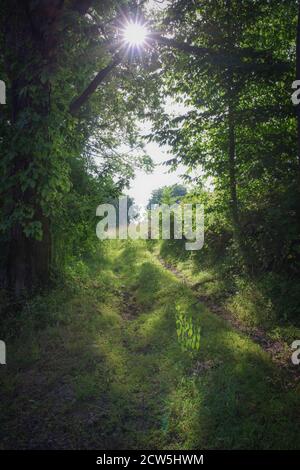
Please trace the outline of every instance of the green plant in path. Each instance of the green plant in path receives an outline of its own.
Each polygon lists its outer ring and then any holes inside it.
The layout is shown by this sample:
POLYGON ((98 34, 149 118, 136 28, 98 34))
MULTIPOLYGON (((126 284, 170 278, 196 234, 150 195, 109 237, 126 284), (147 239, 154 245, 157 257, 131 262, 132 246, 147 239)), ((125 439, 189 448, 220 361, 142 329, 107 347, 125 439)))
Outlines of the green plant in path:
POLYGON ((111 241, 104 244, 100 263, 98 257, 87 263, 84 270, 81 264, 77 273, 75 264, 69 274, 69 288, 36 298, 27 307, 28 315, 20 314, 18 331, 25 331, 14 339, 12 323, 9 330, 8 367, 0 369, 1 379, 0 413, 1 417, 0 448, 8 448, 175 449, 241 449, 299 448, 299 385, 293 384, 288 374, 279 370, 261 348, 197 302, 191 289, 162 267, 145 243, 111 241), (35 325, 35 335, 28 336, 27 321, 33 325, 40 311, 40 319, 35 325), (180 327, 183 334, 177 335, 180 327))
POLYGON ((195 312, 198 314, 198 318, 193 318, 193 315, 191 311, 195 304, 191 306, 186 307, 179 303, 176 306, 176 324, 178 339, 181 344, 184 351, 193 350, 199 351, 200 347, 200 334, 201 328, 199 324, 201 317, 199 317, 199 311, 195 312))

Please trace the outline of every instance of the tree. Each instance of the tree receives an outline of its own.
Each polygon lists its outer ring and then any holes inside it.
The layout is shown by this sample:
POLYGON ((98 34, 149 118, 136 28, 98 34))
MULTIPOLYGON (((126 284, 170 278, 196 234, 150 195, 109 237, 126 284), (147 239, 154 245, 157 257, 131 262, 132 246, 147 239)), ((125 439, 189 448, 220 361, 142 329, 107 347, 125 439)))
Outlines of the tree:
MULTIPOLYGON (((3 1, 1 20, 1 48, 5 53, 0 65, 1 76, 7 81, 8 101, 1 124, 2 145, 1 200, 1 257, 0 276, 1 286, 8 288, 17 295, 38 285, 48 285, 53 256, 52 225, 64 205, 64 199, 72 184, 70 179, 71 159, 85 150, 87 144, 96 130, 101 131, 102 149, 126 143, 132 146, 138 145, 133 116, 142 115, 146 96, 150 108, 156 80, 145 82, 143 75, 143 67, 148 65, 142 60, 136 68, 136 76, 132 75, 127 63, 123 63, 114 71, 113 84, 106 80, 106 86, 99 90, 93 89, 94 99, 88 102, 81 97, 83 92, 93 80, 96 72, 100 72, 101 81, 107 78, 118 34, 118 26, 114 22, 122 10, 129 13, 136 6, 136 2, 120 2, 41 0, 13 1, 3 1), (76 112, 75 118, 70 114, 70 110, 76 112)), ((150 63, 148 73, 152 73, 150 63)))
MULTIPOLYGON (((236 242, 243 257, 245 266, 251 271, 269 254, 262 264, 288 261, 286 256, 299 241, 299 221, 296 214, 298 205, 296 144, 293 111, 288 93, 293 76, 294 56, 290 55, 295 43, 294 31, 291 26, 296 20, 296 3, 272 1, 266 4, 254 1, 205 1, 188 2, 179 0, 173 3, 165 14, 165 22, 168 26, 168 33, 177 41, 193 45, 195 50, 172 52, 162 47, 162 53, 165 81, 165 93, 176 95, 185 100, 192 110, 181 116, 171 119, 166 114, 157 113, 153 118, 156 123, 156 131, 153 137, 160 142, 171 145, 176 156, 171 163, 176 165, 182 162, 193 168, 199 166, 210 176, 214 178, 215 187, 224 192, 224 211, 229 211, 236 242), (281 247, 277 244, 275 249, 274 239, 282 240, 282 221, 278 221, 279 212, 281 218, 288 222, 289 230, 281 247), (265 222, 263 214, 268 213, 268 223, 272 223, 272 231, 265 222), (198 48, 205 49, 209 54, 198 54, 198 48), (280 209, 275 210, 271 207, 276 203, 280 209), (223 55, 227 60, 220 60, 223 55), (258 214, 261 222, 257 223, 258 214)), ((299 256, 295 247, 293 254, 297 265, 299 256)))
POLYGON ((168 196, 169 203, 179 202, 180 200, 187 192, 186 188, 182 185, 177 183, 170 186, 166 186, 153 190, 147 205, 147 208, 150 209, 151 205, 166 203, 166 196, 168 196))

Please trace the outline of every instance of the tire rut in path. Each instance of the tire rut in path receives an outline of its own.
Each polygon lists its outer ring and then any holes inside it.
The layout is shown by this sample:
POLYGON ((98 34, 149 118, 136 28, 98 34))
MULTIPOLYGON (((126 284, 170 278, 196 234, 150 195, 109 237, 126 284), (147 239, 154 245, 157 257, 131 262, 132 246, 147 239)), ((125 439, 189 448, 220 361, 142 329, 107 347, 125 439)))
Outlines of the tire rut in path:
POLYGON ((281 341, 275 341, 267 337, 266 332, 261 328, 249 327, 237 319, 224 307, 216 304, 212 298, 205 295, 201 295, 198 291, 199 284, 193 283, 187 279, 185 275, 169 263, 165 261, 162 257, 158 256, 157 258, 163 267, 169 271, 192 290, 197 299, 207 307, 214 314, 222 318, 232 326, 236 330, 247 335, 251 340, 257 344, 266 352, 270 355, 273 362, 283 369, 288 371, 294 383, 300 381, 300 371, 291 363, 291 351, 288 344, 281 341))

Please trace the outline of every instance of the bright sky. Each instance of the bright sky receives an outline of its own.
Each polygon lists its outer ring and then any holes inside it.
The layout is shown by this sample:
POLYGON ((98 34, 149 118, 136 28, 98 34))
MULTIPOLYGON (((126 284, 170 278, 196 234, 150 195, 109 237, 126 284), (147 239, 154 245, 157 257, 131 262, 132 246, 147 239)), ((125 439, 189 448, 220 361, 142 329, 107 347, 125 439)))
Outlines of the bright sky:
MULTIPOLYGON (((148 174, 143 171, 137 171, 134 180, 132 180, 130 190, 126 192, 132 197, 133 197, 137 205, 146 206, 150 197, 152 191, 162 186, 169 185, 182 182, 179 176, 184 173, 186 169, 182 165, 175 171, 171 173, 168 173, 169 169, 162 163, 173 157, 169 147, 165 146, 161 146, 157 143, 153 142, 150 143, 146 143, 145 148, 146 153, 150 156, 155 164, 154 172, 148 174)), ((147 134, 150 130, 151 126, 150 122, 142 125, 141 133, 142 135, 147 134)))
POLYGON ((146 206, 153 190, 166 185, 170 185, 182 182, 178 176, 184 172, 179 169, 172 173, 168 174, 167 172, 167 168, 162 165, 163 161, 167 160, 171 156, 166 154, 166 149, 158 146, 158 144, 152 143, 146 145, 146 151, 157 165, 154 171, 150 174, 140 171, 136 172, 136 178, 132 181, 130 190, 128 192, 129 195, 134 198, 135 202, 139 205, 146 206))
MULTIPOLYGON (((173 157, 168 146, 160 146, 156 143, 150 142, 152 143, 146 143, 145 148, 146 153, 152 158, 156 166, 152 174, 147 174, 142 171, 137 171, 135 179, 131 182, 131 187, 128 193, 133 198, 138 206, 146 206, 152 191, 162 186, 175 184, 176 183, 182 183, 180 177, 185 171, 184 166, 180 166, 177 170, 171 173, 168 173, 168 167, 164 166, 163 162, 173 157)), ((184 114, 188 109, 181 104, 176 103, 169 99, 166 103, 166 111, 173 115, 177 115, 184 114)), ((148 9, 162 9, 166 7, 168 2, 165 0, 162 1, 148 0, 148 9)), ((151 123, 144 123, 141 126, 141 134, 143 135, 149 133, 151 128, 151 123)))
POLYGON ((167 7, 170 2, 170 0, 148 0, 147 4, 146 5, 146 9, 149 10, 155 11, 156 10, 162 10, 167 7))

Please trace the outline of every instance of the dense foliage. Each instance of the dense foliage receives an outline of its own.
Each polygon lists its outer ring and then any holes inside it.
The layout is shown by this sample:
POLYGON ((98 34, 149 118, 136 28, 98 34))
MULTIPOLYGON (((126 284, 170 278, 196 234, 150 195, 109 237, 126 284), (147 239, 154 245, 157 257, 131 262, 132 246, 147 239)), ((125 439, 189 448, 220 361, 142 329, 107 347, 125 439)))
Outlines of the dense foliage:
POLYGON ((7 83, 8 104, 1 107, 1 246, 0 273, 1 285, 17 295, 39 284, 48 286, 51 272, 63 271, 72 257, 79 257, 94 250, 95 209, 100 202, 114 202, 126 189, 137 168, 151 169, 151 162, 143 151, 136 123, 146 117, 153 122, 152 138, 172 147, 173 157, 168 163, 172 169, 183 162, 188 169, 188 178, 194 188, 187 196, 182 185, 154 190, 149 203, 174 202, 185 196, 186 200, 204 202, 206 213, 206 247, 199 257, 211 261, 226 259, 228 280, 237 273, 250 279, 261 279, 268 284, 272 298, 290 296, 289 310, 295 315, 299 306, 298 283, 300 256, 299 228, 300 224, 299 163, 296 113, 290 98, 291 86, 295 75, 298 2, 214 0, 209 2, 177 0, 168 3, 164 9, 152 12, 133 1, 113 2, 92 1, 74 2, 4 2, 0 38, 3 52, 0 63, 1 78, 7 83), (141 22, 145 16, 153 32, 145 49, 126 53, 120 40, 120 30, 125 21, 138 15, 141 22), (186 104, 186 112, 178 116, 167 113, 163 102, 170 97, 186 104), (192 178, 193 169, 201 170, 202 178, 192 178))
POLYGON ((135 2, 87 2, 3 1, 1 19, 1 51, 0 74, 7 84, 7 106, 1 106, 1 239, 1 262, 0 271, 1 285, 10 289, 18 295, 25 290, 30 290, 37 284, 48 285, 51 269, 63 252, 72 252, 75 243, 79 252, 94 228, 91 222, 98 204, 116 197, 126 188, 137 167, 151 168, 151 163, 144 153, 136 128, 137 119, 143 117, 146 108, 157 107, 155 67, 155 57, 127 56, 120 43, 120 29, 119 20, 126 11, 129 19, 134 13, 135 2), (70 105, 87 87, 98 71, 104 70, 117 50, 123 59, 119 65, 112 68, 110 78, 75 110, 70 105))
MULTIPOLYGON (((175 117, 156 112, 153 138, 172 147, 175 156, 168 162, 172 168, 183 162, 191 169, 203 169, 202 185, 198 178, 188 200, 203 202, 206 210, 206 238, 204 252, 199 253, 200 266, 207 262, 213 266, 221 261, 227 266, 225 277, 232 282, 237 273, 263 282, 268 298, 277 305, 279 319, 290 315, 297 317, 300 305, 299 286, 300 254, 300 224, 299 159, 297 155, 297 130, 294 107, 291 101, 291 85, 295 77, 297 1, 280 2, 240 1, 198 1, 190 2, 179 0, 171 3, 161 19, 161 26, 167 29, 168 34, 184 44, 192 44, 194 48, 187 54, 186 47, 176 50, 162 47, 165 96, 176 95, 186 104, 187 112, 175 117), (284 302, 288 295, 289 303, 284 302)), ((236 285, 232 291, 240 289, 236 285)))

